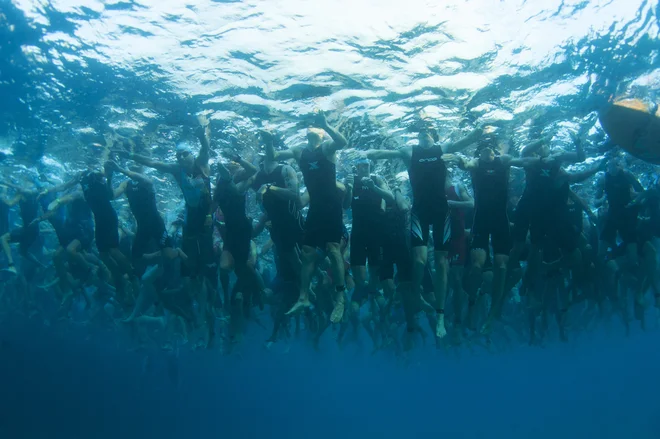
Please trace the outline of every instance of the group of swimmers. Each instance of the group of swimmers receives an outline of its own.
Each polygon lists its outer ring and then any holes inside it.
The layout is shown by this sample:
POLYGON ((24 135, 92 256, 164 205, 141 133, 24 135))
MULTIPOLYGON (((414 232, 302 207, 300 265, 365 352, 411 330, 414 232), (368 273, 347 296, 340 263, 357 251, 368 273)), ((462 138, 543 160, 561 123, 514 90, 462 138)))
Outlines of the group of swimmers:
POLYGON ((202 329, 202 344, 211 349, 218 334, 235 345, 253 321, 261 323, 255 309, 269 310, 273 321, 269 344, 304 327, 317 347, 325 330, 335 324, 341 343, 348 331, 365 330, 377 349, 393 346, 400 350, 411 349, 416 338, 427 337, 419 318, 425 316, 438 343, 448 339, 457 343, 472 334, 490 340, 500 325, 517 325, 509 317, 520 317, 530 344, 541 341, 554 315, 561 339, 568 340, 569 309, 592 309, 604 312, 606 302, 629 329, 628 297, 632 298, 635 318, 645 325, 646 292, 653 291, 656 307, 660 307, 660 285, 654 241, 660 234, 660 186, 657 180, 645 189, 617 155, 569 173, 564 166, 586 161, 580 138, 574 137, 575 151, 551 152, 544 138, 523 147, 517 157, 500 152, 498 140, 478 128, 457 142, 442 144, 432 123, 420 118, 410 129, 417 133, 417 144, 396 149, 347 150, 347 139, 319 111, 307 132, 306 144, 285 149, 277 148, 274 132, 259 132, 264 155, 245 158, 235 151, 224 152, 214 163, 209 120, 200 116, 198 153, 186 141, 176 145, 174 162, 163 162, 135 153, 135 143, 127 138, 116 142, 102 168, 83 171, 61 185, 42 183, 32 186, 3 179, 0 207, 0 239, 8 267, 24 303, 33 303, 35 273, 48 272, 39 235, 53 229, 59 246, 51 253, 55 279, 44 288, 55 293, 65 316, 79 297, 91 313, 112 302, 116 318, 141 327, 156 325, 172 336, 202 329), (180 188, 185 205, 184 214, 167 224, 157 202, 159 181, 146 168, 171 176, 180 188), (380 160, 398 161, 407 168, 408 180, 374 173, 372 163, 380 160), (595 211, 570 186, 598 174, 595 211), (132 229, 122 224, 114 200, 125 196, 136 226, 132 229), (510 168, 524 169, 525 187, 521 194, 510 190, 510 168), (337 160, 340 149, 355 169, 338 181, 337 160), (259 257, 272 251, 276 275, 267 280, 259 257), (452 169, 464 170, 471 178, 471 188, 452 180, 452 169), (10 227, 9 209, 18 204, 23 227, 10 227), (262 211, 254 222, 247 193, 252 190, 262 211), (267 229, 270 237, 258 253, 255 239, 267 229), (21 260, 19 271, 10 244, 17 243, 21 260), (477 154, 471 159, 461 152, 476 144, 477 154))

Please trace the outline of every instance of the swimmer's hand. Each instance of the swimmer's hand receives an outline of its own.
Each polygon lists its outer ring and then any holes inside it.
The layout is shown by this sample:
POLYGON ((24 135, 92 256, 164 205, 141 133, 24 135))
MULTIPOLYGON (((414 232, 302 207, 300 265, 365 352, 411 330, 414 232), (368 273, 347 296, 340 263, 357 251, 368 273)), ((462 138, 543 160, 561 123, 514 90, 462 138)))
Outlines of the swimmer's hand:
POLYGON ((258 131, 262 142, 267 143, 272 143, 274 139, 274 134, 270 131, 265 129, 261 129, 258 131))
POLYGON ((352 189, 354 185, 354 178, 353 174, 348 174, 346 178, 345 179, 345 186, 352 189))
POLYGON ((314 124, 316 127, 324 129, 324 128, 328 127, 328 123, 325 114, 322 110, 318 110, 314 115, 314 124))
POLYGON ((213 222, 212 215, 210 214, 209 213, 206 217, 204 225, 206 226, 204 227, 211 227, 213 222))
POLYGON ((369 189, 373 189, 375 188, 375 184, 372 178, 370 177, 364 177, 361 179, 361 183, 369 189))
POLYGON ((119 167, 117 163, 111 160, 107 160, 104 165, 106 172, 117 172, 119 171, 119 167))

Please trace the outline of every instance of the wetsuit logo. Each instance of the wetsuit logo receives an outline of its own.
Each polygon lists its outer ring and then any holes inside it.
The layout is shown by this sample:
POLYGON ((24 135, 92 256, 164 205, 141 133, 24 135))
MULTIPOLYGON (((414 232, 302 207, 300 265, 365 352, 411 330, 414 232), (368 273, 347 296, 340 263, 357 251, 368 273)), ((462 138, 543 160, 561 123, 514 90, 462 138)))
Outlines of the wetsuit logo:
POLYGON ((432 157, 430 158, 423 158, 419 159, 419 163, 432 162, 434 162, 438 160, 438 158, 436 157, 432 157))
POLYGON ((319 162, 317 161, 313 162, 310 162, 309 165, 309 170, 318 170, 319 168, 319 162))

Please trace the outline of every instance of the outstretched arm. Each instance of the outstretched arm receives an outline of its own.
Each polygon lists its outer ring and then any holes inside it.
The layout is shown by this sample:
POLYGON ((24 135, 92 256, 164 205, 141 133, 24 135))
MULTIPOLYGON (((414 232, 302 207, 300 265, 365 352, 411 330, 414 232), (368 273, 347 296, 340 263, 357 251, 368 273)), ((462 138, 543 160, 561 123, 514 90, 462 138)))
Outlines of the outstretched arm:
POLYGON ((465 186, 461 184, 457 184, 456 187, 459 200, 457 201, 452 200, 448 200, 448 204, 451 208, 458 209, 470 209, 474 208, 474 200, 467 190, 465 186))
POLYGON ((344 136, 335 128, 328 123, 324 113, 321 111, 319 111, 316 118, 316 125, 321 128, 330 135, 332 141, 322 143, 323 150, 326 155, 330 155, 334 154, 338 150, 343 149, 348 143, 344 136))
POLYGON ((53 193, 57 193, 65 191, 73 187, 78 184, 79 184, 82 174, 80 173, 75 176, 69 181, 60 185, 54 186, 45 190, 41 192, 40 196, 44 196, 53 193))
POLYGON ((600 163, 598 166, 594 166, 590 169, 585 170, 580 172, 568 173, 568 179, 569 183, 575 183, 583 181, 589 178, 594 175, 602 169, 602 165, 600 163))
POLYGON ((578 205, 579 205, 593 223, 597 223, 597 217, 591 209, 587 202, 577 195, 573 190, 569 190, 569 197, 578 205))
POLYGON ((394 195, 388 186, 384 179, 379 176, 372 176, 372 180, 374 183, 373 189, 375 193, 381 197, 388 203, 394 202, 394 195))
POLYGON ((271 185, 268 191, 277 197, 284 200, 295 202, 298 207, 301 204, 297 176, 295 172, 291 166, 284 166, 282 170, 284 178, 285 186, 284 188, 271 185))
POLYGON ((157 170, 164 173, 175 174, 178 169, 178 165, 173 163, 167 163, 156 161, 148 157, 136 154, 130 154, 129 158, 140 164, 157 170))
POLYGON ((443 152, 446 153, 451 153, 458 152, 464 149, 479 140, 483 133, 483 130, 478 128, 474 130, 465 137, 453 143, 446 144, 442 146, 443 152))
POLYGON ((520 151, 520 157, 522 158, 529 157, 540 149, 541 147, 547 140, 546 138, 541 138, 528 144, 522 147, 520 151))
POLYGON ((202 169, 206 171, 207 176, 209 172, 210 149, 210 139, 211 135, 209 122, 205 115, 201 115, 197 117, 201 127, 198 129, 197 134, 201 144, 201 148, 197 157, 195 161, 198 166, 202 169))

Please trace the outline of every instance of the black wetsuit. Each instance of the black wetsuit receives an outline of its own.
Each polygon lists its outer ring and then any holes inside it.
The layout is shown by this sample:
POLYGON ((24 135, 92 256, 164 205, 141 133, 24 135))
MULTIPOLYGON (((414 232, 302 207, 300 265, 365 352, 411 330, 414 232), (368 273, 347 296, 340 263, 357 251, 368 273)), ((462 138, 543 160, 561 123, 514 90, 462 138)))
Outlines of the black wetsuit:
POLYGON ((351 206, 352 210, 352 229, 350 239, 350 264, 353 266, 365 266, 368 258, 370 265, 377 265, 380 263, 383 241, 382 228, 384 213, 381 207, 383 198, 375 192, 363 184, 360 177, 355 176, 355 182, 353 190, 351 206))
POLYGON ((639 211, 638 206, 627 207, 632 200, 632 196, 631 192, 633 188, 640 189, 641 187, 632 174, 626 171, 621 171, 614 175, 608 172, 605 175, 605 192, 607 196, 608 204, 608 211, 604 227, 600 239, 615 247, 617 231, 625 245, 636 242, 637 238, 637 218, 639 211))
POLYGON ((557 211, 565 208, 566 204, 565 197, 563 200, 559 190, 560 183, 558 178, 561 171, 561 163, 557 160, 543 161, 543 160, 532 168, 527 170, 526 193, 528 205, 529 225, 530 237, 532 244, 541 246, 556 227, 556 215, 557 211))
POLYGON ((82 249, 89 250, 94 239, 95 231, 93 214, 87 202, 83 198, 78 198, 67 206, 66 214, 64 240, 60 242, 63 247, 67 246, 72 242, 76 240, 80 242, 82 249))
POLYGON ((434 146, 430 148, 422 148, 418 146, 413 146, 411 162, 408 171, 413 193, 413 204, 411 214, 411 247, 427 246, 430 226, 433 225, 434 250, 439 251, 448 251, 451 234, 451 227, 448 203, 444 187, 447 170, 445 163, 442 158, 443 152, 441 146, 434 146))
POLYGON ((492 238, 493 254, 508 254, 511 249, 511 239, 509 218, 507 212, 509 173, 510 168, 502 162, 501 157, 496 157, 492 162, 488 163, 480 161, 478 167, 471 172, 475 198, 475 209, 472 230, 472 249, 482 249, 489 252, 489 243, 492 238))
MULTIPOLYGON (((304 222, 302 214, 295 202, 279 198, 268 190, 263 194, 263 206, 271 223, 270 235, 277 252, 282 253, 289 252, 299 248, 302 243, 304 235, 304 222)), ((267 184, 282 188, 287 188, 283 174, 284 165, 279 165, 269 173, 262 170, 257 174, 253 185, 254 190, 259 190, 260 187, 267 184)))
POLYGON ((10 242, 15 243, 19 243, 21 254, 25 255, 35 242, 39 236, 39 225, 35 223, 36 224, 30 225, 38 216, 39 208, 39 204, 36 193, 24 193, 19 204, 20 215, 23 223, 22 227, 11 231, 10 238, 10 242))
POLYGON ((102 174, 94 173, 88 173, 82 178, 80 183, 82 187, 84 197, 94 216, 95 228, 95 237, 97 249, 101 253, 107 252, 112 249, 119 247, 118 219, 117 214, 111 203, 113 196, 112 190, 108 186, 106 178, 102 174))
MULTIPOLYGON (((60 244, 66 239, 65 234, 66 210, 66 206, 60 206, 54 214, 47 219, 53 228, 60 244)), ((56 195, 52 193, 40 196, 39 203, 43 212, 47 211, 50 204, 56 199, 56 195)))
POLYGON ((197 165, 190 175, 181 167, 177 176, 186 204, 185 216, 182 234, 182 250, 189 257, 181 269, 182 277, 193 277, 203 274, 214 283, 216 277, 217 265, 214 259, 212 231, 212 225, 206 225, 207 215, 211 214, 211 197, 210 178, 205 175, 197 165))
POLYGON ((127 184, 125 192, 132 212, 137 224, 137 231, 133 241, 132 250, 132 254, 133 258, 140 258, 146 253, 150 251, 149 244, 156 244, 159 249, 172 246, 171 241, 166 230, 165 224, 157 208, 156 197, 154 186, 149 183, 131 180, 127 184))
POLYGON ((214 196, 215 201, 223 212, 226 228, 226 235, 223 249, 230 252, 236 265, 243 265, 247 263, 249 255, 252 233, 252 223, 246 214, 246 197, 244 193, 240 193, 233 181, 227 180, 219 179, 216 186, 214 196))
POLYGON ((303 241, 304 245, 325 250, 327 243, 340 243, 343 230, 343 222, 342 199, 336 185, 336 165, 326 157, 321 146, 313 150, 303 149, 299 163, 310 198, 310 202, 305 225, 306 229, 303 241))
POLYGON ((394 265, 396 264, 398 282, 408 282, 412 280, 412 260, 410 254, 410 229, 408 212, 397 207, 392 207, 387 209, 384 215, 382 231, 383 235, 383 252, 380 270, 380 276, 381 280, 394 279, 394 265))
POLYGON ((645 242, 651 239, 653 236, 660 237, 660 187, 656 186, 648 190, 646 196, 646 203, 645 201, 646 212, 648 219, 643 222, 640 227, 642 231, 641 235, 641 240, 645 242))

